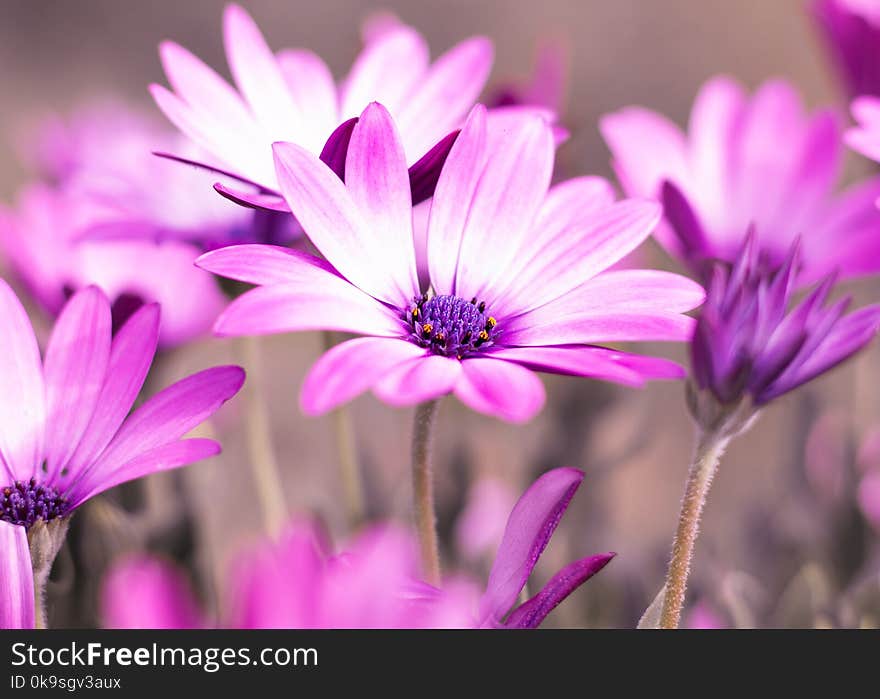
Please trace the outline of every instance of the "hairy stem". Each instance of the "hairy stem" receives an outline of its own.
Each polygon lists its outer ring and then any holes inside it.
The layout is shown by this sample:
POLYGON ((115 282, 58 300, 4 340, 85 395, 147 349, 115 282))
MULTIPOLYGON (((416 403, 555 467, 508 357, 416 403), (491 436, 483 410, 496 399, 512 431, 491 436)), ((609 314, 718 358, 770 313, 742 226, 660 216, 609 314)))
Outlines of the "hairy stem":
POLYGON ((433 475, 431 457, 432 437, 439 401, 435 400, 419 404, 415 411, 412 447, 412 472, 415 519, 419 538, 423 570, 426 580, 433 585, 439 585, 441 577, 433 486, 433 475))
POLYGON ((720 459, 732 436, 719 429, 714 431, 699 431, 693 461, 690 467, 666 580, 666 590, 660 620, 660 628, 675 629, 679 626, 696 539, 698 535, 700 522, 709 489, 720 459))
POLYGON ((278 463, 273 449, 269 415, 264 392, 262 362, 259 340, 254 337, 244 337, 243 348, 248 375, 248 381, 245 390, 247 397, 247 408, 245 421, 250 463, 266 529, 271 534, 277 534, 283 526, 287 516, 287 508, 278 463))

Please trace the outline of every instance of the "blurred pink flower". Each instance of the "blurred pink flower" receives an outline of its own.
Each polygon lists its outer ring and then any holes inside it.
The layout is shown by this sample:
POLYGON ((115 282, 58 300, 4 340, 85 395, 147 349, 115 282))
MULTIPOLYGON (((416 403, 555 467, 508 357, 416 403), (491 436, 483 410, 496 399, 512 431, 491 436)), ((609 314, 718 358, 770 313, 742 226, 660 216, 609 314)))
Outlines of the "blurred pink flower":
POLYGON ((534 106, 543 107, 556 114, 562 114, 566 95, 566 87, 569 59, 569 46, 559 37, 545 39, 538 44, 531 74, 524 78, 503 83, 495 88, 487 104, 493 107, 520 106, 534 106))
POLYGON ((0 330, 4 339, 5 355, 0 365, 0 421, 5 426, 0 441, 0 464, 8 486, 0 491, 0 519, 29 528, 35 521, 67 516, 85 500, 116 485, 161 470, 174 468, 218 454, 220 446, 211 439, 183 439, 184 435, 209 417, 240 389, 245 377, 242 369, 235 366, 215 367, 184 379, 154 396, 128 416, 153 360, 158 338, 159 308, 153 303, 135 312, 111 341, 110 303, 98 287, 90 286, 75 294, 61 312, 50 337, 43 361, 26 312, 8 285, 0 279, 0 330))
POLYGON ((669 253, 684 260, 699 274, 705 273, 706 263, 714 259, 734 263, 750 227, 754 224, 764 264, 771 269, 782 263, 795 240, 800 236, 803 266, 798 284, 809 284, 834 271, 846 276, 874 273, 880 269, 880 215, 873 203, 880 192, 880 177, 853 187, 840 196, 834 195, 842 150, 838 120, 829 109, 807 114, 792 86, 782 81, 766 81, 750 99, 739 84, 726 77, 715 77, 702 87, 693 106, 687 135, 663 116, 639 107, 630 107, 601 118, 601 130, 613 156, 613 165, 624 188, 631 196, 657 197, 664 204, 665 219, 654 235, 669 253))
POLYGON ((103 586, 101 617, 108 628, 193 629, 210 627, 195 598, 191 587, 184 574, 171 562, 163 558, 141 554, 130 554, 115 564, 105 578, 103 586))
POLYGON ((862 96, 853 100, 851 107, 852 115, 857 124, 846 132, 844 138, 850 148, 875 161, 880 162, 880 98, 873 96, 862 96))
POLYGON ((716 612, 712 606, 704 600, 701 600, 696 603, 686 612, 683 627, 689 629, 724 629, 729 627, 722 616, 716 612))
POLYGON ((0 245, 14 272, 46 312, 57 315, 73 292, 92 284, 99 285, 112 301, 114 328, 122 325, 130 314, 144 303, 158 302, 162 307, 160 346, 167 347, 183 343, 207 332, 213 319, 225 306, 225 298, 213 278, 193 266, 200 249, 176 240, 80 240, 81 233, 95 223, 108 222, 99 203, 70 190, 57 190, 45 185, 32 185, 21 193, 16 211, 0 211, 0 245))
POLYGON ((35 624, 35 606, 32 565, 25 528, 0 520, 0 629, 33 629, 35 624))
POLYGON ((366 45, 346 78, 338 86, 324 61, 312 52, 299 49, 273 53, 252 18, 238 5, 230 4, 223 16, 225 53, 238 91, 182 46, 167 41, 160 45, 160 56, 172 90, 153 84, 150 89, 159 107, 190 139, 208 152, 227 173, 261 190, 257 193, 220 186, 221 193, 243 204, 274 210, 286 209, 273 162, 272 144, 281 141, 293 142, 328 162, 334 160, 334 152, 344 155, 352 120, 372 101, 381 101, 396 116, 407 163, 434 172, 433 161, 446 156, 450 140, 431 157, 433 147, 458 128, 487 81, 493 59, 492 43, 482 36, 465 40, 431 63, 427 43, 419 33, 388 15, 366 32, 366 45))
POLYGON ((480 105, 473 110, 444 167, 431 205, 427 235, 427 259, 433 295, 422 292, 417 280, 411 202, 403 150, 391 117, 380 104, 366 108, 353 132, 347 158, 345 185, 310 152, 292 143, 275 145, 279 179, 290 207, 324 259, 271 246, 237 246, 211 252, 198 259, 200 267, 221 275, 261 286, 234 300, 214 325, 218 335, 246 335, 324 329, 367 335, 338 345, 316 362, 302 387, 301 404, 306 414, 322 414, 369 389, 391 405, 409 405, 452 393, 472 409, 515 422, 529 420, 544 404, 544 389, 534 370, 599 378, 637 387, 649 379, 682 377, 681 367, 667 360, 633 355, 593 345, 602 342, 690 339, 694 321, 683 313, 702 302, 702 288, 683 277, 658 271, 632 270, 601 273, 647 238, 661 213, 656 203, 630 200, 616 203, 608 182, 592 177, 573 179, 549 189, 555 151, 551 130, 540 116, 513 120, 503 134, 486 128, 486 111, 480 105))
MULTIPOLYGON (((614 554, 601 554, 574 562, 556 574, 535 597, 511 610, 584 476, 574 469, 556 469, 539 478, 524 494, 512 511, 485 590, 481 596, 474 582, 453 576, 441 590, 420 581, 416 543, 411 535, 393 526, 376 526, 357 537, 341 555, 330 556, 312 524, 293 523, 277 541, 265 541, 240 555, 234 563, 232 581, 222 622, 238 628, 433 628, 437 627, 536 628, 553 608, 610 561, 614 554)), ((103 584, 102 606, 105 625, 114 629, 162 624, 176 629, 204 625, 183 575, 172 566, 145 556, 126 557, 114 566, 103 584)))

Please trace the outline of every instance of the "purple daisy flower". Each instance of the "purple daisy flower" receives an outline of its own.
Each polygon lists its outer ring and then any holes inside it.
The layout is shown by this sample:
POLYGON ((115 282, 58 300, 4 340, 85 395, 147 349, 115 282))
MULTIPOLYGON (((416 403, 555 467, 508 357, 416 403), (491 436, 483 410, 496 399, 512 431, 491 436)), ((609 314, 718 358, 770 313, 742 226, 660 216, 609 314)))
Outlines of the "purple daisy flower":
POLYGON ((794 305, 792 299, 799 255, 796 243, 782 267, 769 273, 761 262, 753 233, 733 267, 717 264, 697 324, 691 346, 694 379, 700 389, 708 389, 722 405, 736 404, 744 395, 750 395, 755 406, 759 407, 819 376, 847 359, 871 341, 880 327, 880 305, 872 305, 845 315, 851 300, 847 297, 829 304, 828 299, 833 286, 833 277, 828 277, 794 305))
POLYGON ((345 185, 307 149, 288 143, 275 145, 279 181, 292 211, 325 260, 288 249, 251 245, 226 248, 203 255, 196 264, 220 275, 259 285, 233 302, 214 324, 218 335, 245 335, 321 329, 348 332, 367 336, 341 343, 320 358, 305 381, 300 403, 307 414, 321 414, 369 389, 391 405, 410 405, 453 393, 470 408, 515 422, 529 420, 543 405, 544 389, 534 370, 599 378, 637 387, 648 379, 682 377, 682 369, 671 361, 599 347, 600 342, 689 340, 694 322, 683 313, 702 302, 702 288, 684 277, 659 271, 635 270, 604 272, 648 237, 661 214, 657 203, 631 200, 615 203, 612 188, 601 178, 583 177, 550 187, 555 148, 550 126, 540 117, 522 118, 504 131, 487 130, 485 108, 474 108, 444 166, 430 210, 426 242, 430 287, 422 290, 417 280, 411 202, 403 147, 389 113, 378 103, 366 108, 353 132, 347 157, 345 185))
POLYGON ((654 235, 663 247, 703 276, 713 259, 734 263, 743 246, 746 231, 754 224, 761 253, 770 269, 780 266, 796 239, 801 238, 800 285, 812 283, 835 271, 844 277, 873 273, 880 269, 880 215, 873 203, 880 192, 880 178, 873 178, 839 195, 834 194, 842 151, 838 121, 830 109, 807 115, 792 87, 783 81, 767 81, 750 99, 733 80, 721 77, 709 81, 700 91, 693 106, 687 135, 663 116, 634 106, 603 117, 601 131, 613 154, 613 165, 624 188, 632 196, 655 197, 664 203, 665 219, 654 235))
MULTIPOLYGON (((15 527, 2 529, 4 554, 15 566, 11 581, 0 584, 0 590, 19 589, 14 581, 20 576, 32 577, 30 557, 22 563, 21 543, 34 525, 66 520, 81 503, 113 486, 159 471, 179 467, 217 454, 221 448, 213 439, 182 438, 214 413, 241 388, 245 372, 237 366, 215 367, 189 377, 157 394, 128 416, 152 362, 158 340, 159 308, 153 303, 138 310, 111 340, 110 302, 97 287, 89 287, 75 294, 62 311, 49 340, 43 361, 29 319, 13 291, 0 279, 0 329, 4 338, 5 357, 0 364, 0 421, 4 425, 0 438, 0 520, 15 527)), ((14 606, 0 613, 3 619, 32 619, 33 612, 14 606)))
MULTIPOLYGON (((315 527, 307 523, 294 524, 276 541, 262 542, 236 557, 223 623, 235 628, 536 628, 559 603, 608 564, 615 554, 604 553, 578 560, 562 568, 531 600, 516 604, 521 592, 585 475, 576 469, 562 468, 545 473, 523 494, 511 512, 486 586, 462 577, 451 578, 442 591, 420 580, 414 537, 392 525, 374 527, 355 538, 340 555, 330 555, 315 527)), ((191 628, 217 625, 201 612, 184 575, 167 561, 139 554, 119 561, 104 580, 102 599, 104 624, 110 628, 191 628)))
MULTIPOLYGON (((224 40, 227 57, 238 91, 187 50, 170 41, 160 46, 160 58, 173 91, 154 84, 150 89, 159 107, 193 142, 204 148, 224 171, 253 187, 244 191, 218 185, 220 193, 244 205, 286 211, 273 161, 272 144, 279 141, 293 142, 325 160, 340 176, 353 121, 370 101, 381 101, 393 112, 401 128, 401 136, 415 195, 429 196, 439 170, 458 129, 486 83, 493 60, 493 47, 487 38, 477 36, 462 42, 431 63, 426 40, 416 31, 392 18, 373 27, 348 76, 338 85, 323 60, 310 51, 297 49, 273 53, 252 18, 240 6, 232 4, 224 12, 224 40)), ((499 118, 520 111, 516 108, 509 108, 499 118)))
POLYGON ((862 95, 880 95, 880 5, 874 0, 813 0, 810 9, 813 17, 822 33, 829 51, 850 98, 862 95))

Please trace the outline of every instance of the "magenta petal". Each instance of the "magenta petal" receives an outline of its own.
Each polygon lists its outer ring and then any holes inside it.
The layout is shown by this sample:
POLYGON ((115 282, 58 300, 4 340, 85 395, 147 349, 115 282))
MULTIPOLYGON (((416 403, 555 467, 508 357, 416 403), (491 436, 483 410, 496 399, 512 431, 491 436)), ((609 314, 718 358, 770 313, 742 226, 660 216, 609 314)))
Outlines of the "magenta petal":
POLYGON ((194 438, 175 441, 141 452, 135 452, 130 460, 118 465, 113 462, 100 463, 77 488, 72 495, 71 507, 75 508, 88 499, 118 485, 155 473, 180 467, 197 462, 221 453, 221 446, 211 439, 194 438))
POLYGON ((42 457, 43 439, 46 410, 44 379, 39 349, 27 314, 15 294, 5 281, 0 278, 0 335, 3 339, 3 354, 0 366, 0 462, 11 480, 27 480, 37 472, 42 457))
POLYGON ((462 239, 470 208, 485 163, 487 135, 486 126, 486 109, 481 105, 476 105, 472 110, 459 136, 452 147, 439 177, 430 209, 427 232, 427 255, 430 277, 435 290, 439 294, 454 293, 457 268, 462 239))
POLYGON ((222 336, 258 335, 309 330, 332 330, 382 336, 399 336, 404 323, 385 306, 339 277, 318 267, 313 267, 314 273, 309 277, 301 264, 302 280, 258 287, 247 292, 232 302, 215 322, 215 334, 222 336))
POLYGON ((446 136, 434 146, 414 164, 409 169, 409 175, 413 207, 433 196, 443 167, 460 132, 456 130, 446 136))
POLYGON ((204 254, 196 260, 196 266, 215 274, 232 279, 258 285, 267 285, 314 280, 315 269, 320 269, 335 274, 330 265, 319 258, 304 252, 285 247, 261 244, 245 244, 225 247, 204 254))
POLYGON ((480 614, 483 623, 501 622, 516 600, 584 477, 583 472, 569 468, 558 468, 544 474, 522 495, 511 513, 489 577, 486 591, 481 601, 480 614))
POLYGON ((290 210, 284 199, 279 195, 273 193, 257 192, 250 192, 232 188, 220 182, 215 182, 213 187, 221 196, 241 206, 266 211, 286 213, 290 213, 290 210))
POLYGON ((616 554, 607 553, 593 556, 571 563, 556 574, 539 593, 515 609, 504 623, 504 628, 527 629, 537 628, 548 614, 582 584, 605 567, 616 554))
POLYGON ((491 356, 515 362, 535 371, 589 377, 613 382, 632 387, 641 387, 647 380, 660 379, 679 379, 684 377, 686 372, 681 366, 669 360, 627 353, 601 347, 574 345, 554 347, 511 347, 492 351, 491 356))
POLYGON ((189 584, 182 572, 169 562, 159 558, 145 555, 131 555, 114 564, 103 581, 101 595, 101 615, 104 628, 113 629, 190 629, 203 627, 200 611, 189 584))
POLYGON ((462 374, 455 388, 455 394, 464 404, 473 409, 511 422, 522 423, 534 417, 544 404, 545 394, 542 382, 535 373, 518 364, 493 358, 488 356, 465 359, 462 363, 462 374))
POLYGON ((400 365, 373 386, 373 391, 376 396, 388 404, 396 406, 406 406, 434 399, 451 392, 458 381, 462 370, 460 361, 454 358, 443 357, 438 355, 429 355, 415 358, 400 365))
MULTIPOLYGON (((205 370, 181 380, 152 397, 128 418, 93 467, 70 491, 69 497, 78 503, 93 494, 130 478, 117 476, 118 470, 149 472, 149 464, 131 463, 157 449, 167 447, 172 448, 174 443, 213 414, 242 387, 245 377, 244 371, 238 366, 223 366, 205 370)), ((159 453, 153 471, 185 464, 187 453, 173 451, 169 454, 159 453)), ((187 440, 192 450, 209 450, 207 443, 211 440, 187 440)))
POLYGON ((358 121, 358 117, 354 117, 345 121, 336 128, 327 140, 320 154, 320 160, 327 164, 341 180, 345 182, 346 159, 350 142, 354 128, 358 121))
POLYGON ((407 361, 427 355, 425 350, 410 342, 394 338, 365 337, 346 341, 334 347, 323 355, 310 370, 301 390, 301 405, 304 412, 310 415, 320 415, 354 398, 368 389, 399 365, 407 361))
POLYGON ((157 304, 151 304, 143 307, 133 314, 113 339, 105 380, 87 429, 68 463, 68 470, 72 477, 72 483, 78 479, 84 468, 92 466, 98 456, 112 439, 130 410, 142 387, 156 351, 159 332, 159 308, 157 304))
POLYGON ((67 464, 83 436, 95 410, 103 387, 110 357, 111 337, 111 316, 109 303, 102 291, 93 286, 79 292, 68 302, 57 321, 48 344, 44 369, 47 398, 47 442, 44 454, 48 479, 54 479, 67 464))
POLYGON ((23 527, 0 521, 0 629, 34 629, 35 623, 33 573, 26 532, 23 527))

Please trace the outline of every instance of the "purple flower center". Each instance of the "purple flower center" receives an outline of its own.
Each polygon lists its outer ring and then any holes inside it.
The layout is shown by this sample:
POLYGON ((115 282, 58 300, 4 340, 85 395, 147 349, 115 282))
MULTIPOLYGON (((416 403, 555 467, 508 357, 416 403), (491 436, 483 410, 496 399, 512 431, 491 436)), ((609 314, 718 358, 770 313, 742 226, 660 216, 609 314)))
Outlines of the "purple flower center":
POLYGON ((462 358, 492 345, 499 332, 497 321, 488 313, 484 302, 480 302, 475 298, 469 301, 455 296, 445 295, 430 297, 425 295, 413 298, 413 305, 405 316, 412 329, 412 339, 417 344, 443 356, 462 358))
POLYGON ((0 490, 0 520, 29 528, 39 520, 48 521, 65 515, 67 510, 67 500, 60 495, 54 487, 36 482, 32 477, 29 481, 16 481, 11 485, 0 490))

